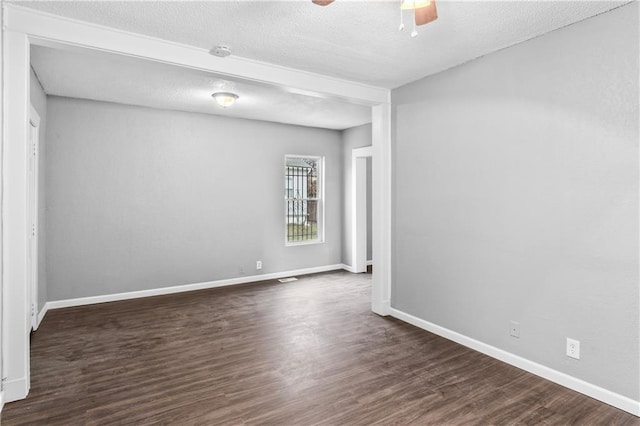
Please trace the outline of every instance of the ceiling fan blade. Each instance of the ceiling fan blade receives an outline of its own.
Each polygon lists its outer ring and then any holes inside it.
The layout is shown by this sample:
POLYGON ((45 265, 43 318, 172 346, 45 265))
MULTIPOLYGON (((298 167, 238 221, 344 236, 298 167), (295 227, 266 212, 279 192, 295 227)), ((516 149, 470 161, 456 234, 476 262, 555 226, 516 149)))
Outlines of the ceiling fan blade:
POLYGON ((320 6, 326 6, 332 3, 336 0, 312 0, 312 4, 313 3, 320 6))
POLYGON ((415 21, 416 25, 423 25, 432 22, 438 18, 435 0, 431 0, 431 2, 427 6, 415 9, 414 11, 415 17, 415 21))

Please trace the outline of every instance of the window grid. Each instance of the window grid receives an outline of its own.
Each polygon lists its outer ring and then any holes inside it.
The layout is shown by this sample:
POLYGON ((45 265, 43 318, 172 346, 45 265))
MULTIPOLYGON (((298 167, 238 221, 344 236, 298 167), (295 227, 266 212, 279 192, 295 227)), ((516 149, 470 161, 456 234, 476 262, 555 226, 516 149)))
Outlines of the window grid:
POLYGON ((319 237, 318 221, 319 211, 319 175, 320 159, 316 158, 294 157, 287 157, 285 165, 285 191, 286 227, 286 243, 300 243, 318 241, 319 237))

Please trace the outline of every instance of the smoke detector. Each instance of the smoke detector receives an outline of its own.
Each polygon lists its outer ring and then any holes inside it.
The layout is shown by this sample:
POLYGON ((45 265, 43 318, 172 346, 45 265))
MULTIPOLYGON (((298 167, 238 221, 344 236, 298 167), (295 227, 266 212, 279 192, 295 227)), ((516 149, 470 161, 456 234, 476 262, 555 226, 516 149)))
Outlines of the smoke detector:
POLYGON ((215 47, 209 51, 210 54, 218 57, 222 57, 223 58, 228 56, 231 55, 231 49, 229 46, 221 45, 215 47))

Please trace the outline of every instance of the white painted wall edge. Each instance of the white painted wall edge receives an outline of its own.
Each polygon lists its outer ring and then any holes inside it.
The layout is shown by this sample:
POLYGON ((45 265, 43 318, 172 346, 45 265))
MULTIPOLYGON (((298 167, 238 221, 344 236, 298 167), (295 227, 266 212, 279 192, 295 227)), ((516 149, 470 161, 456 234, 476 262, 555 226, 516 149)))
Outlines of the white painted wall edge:
MULTIPOLYGON (((353 267, 349 265, 345 264, 343 264, 343 269, 349 272, 355 273, 355 271, 353 267)), ((367 260, 366 263, 367 266, 369 266, 373 265, 373 261, 371 260, 367 260)))
POLYGON ((351 266, 346 264, 343 264, 342 266, 344 270, 348 272, 355 273, 355 269, 351 266))
POLYGON ((17 379, 11 380, 7 380, 3 382, 3 403, 7 403, 19 400, 24 398, 28 394, 29 388, 25 376, 17 379))
POLYGON ((608 390, 524 358, 440 326, 391 307, 390 312, 391 316, 430 332, 480 352, 484 354, 573 390, 625 411, 640 417, 640 402, 608 390))
POLYGON ((1 413, 4 406, 4 392, 0 391, 0 413, 1 413))
POLYGON ((38 314, 36 320, 36 326, 33 331, 37 331, 41 323, 49 308, 49 304, 47 301, 38 314))
POLYGON ((40 313, 44 316, 48 310, 116 301, 193 291, 249 283, 253 282, 271 280, 299 275, 303 275, 345 269, 345 265, 341 264, 330 265, 308 268, 274 273, 242 277, 206 282, 182 285, 137 291, 70 299, 47 302, 40 313))
POLYGON ((392 237, 391 233, 392 227, 392 184, 392 165, 391 106, 387 104, 381 104, 372 107, 372 241, 372 258, 376 263, 372 281, 371 291, 372 311, 377 314, 383 316, 389 315, 392 283, 392 237))

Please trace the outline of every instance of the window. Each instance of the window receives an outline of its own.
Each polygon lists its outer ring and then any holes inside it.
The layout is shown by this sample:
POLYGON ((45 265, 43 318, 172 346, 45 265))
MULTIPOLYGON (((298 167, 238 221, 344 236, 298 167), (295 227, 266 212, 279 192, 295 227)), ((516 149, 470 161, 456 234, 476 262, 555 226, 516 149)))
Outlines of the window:
POLYGON ((285 156, 285 222, 286 226, 285 241, 287 245, 310 243, 322 243, 323 227, 322 221, 323 217, 322 203, 323 185, 323 159, 319 157, 299 156, 285 156))

